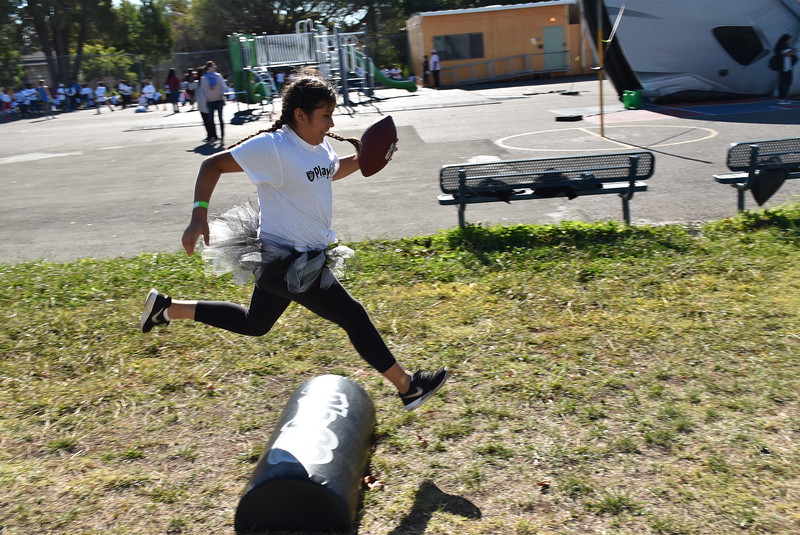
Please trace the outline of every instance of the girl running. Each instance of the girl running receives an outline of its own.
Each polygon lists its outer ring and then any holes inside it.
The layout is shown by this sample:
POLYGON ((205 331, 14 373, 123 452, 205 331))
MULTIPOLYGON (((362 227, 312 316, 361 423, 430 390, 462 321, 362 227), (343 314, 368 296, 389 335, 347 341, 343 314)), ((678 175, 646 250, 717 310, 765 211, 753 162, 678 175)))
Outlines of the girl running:
MULTIPOLYGON (((341 326, 362 358, 395 386, 406 410, 414 410, 446 383, 448 372, 445 367, 433 372, 408 373, 397 361, 376 329, 363 306, 345 290, 327 264, 326 248, 336 240, 332 229, 332 181, 346 177, 359 169, 360 142, 356 138, 345 139, 331 132, 336 101, 336 90, 315 71, 306 71, 283 90, 281 116, 269 129, 261 131, 204 161, 197 176, 191 220, 182 237, 182 244, 189 255, 193 255, 199 236, 204 237, 205 257, 230 258, 235 249, 234 264, 250 266, 257 279, 248 308, 228 302, 174 300, 154 289, 148 294, 140 322, 141 331, 147 333, 156 325, 166 325, 172 320, 189 319, 248 336, 259 336, 267 334, 292 301, 341 326), (245 172, 257 187, 261 219, 252 233, 254 248, 239 246, 248 240, 241 233, 218 244, 209 231, 208 204, 222 173, 245 172), (357 153, 340 159, 325 136, 353 143, 357 153), (228 248, 224 242, 238 244, 228 248)), ((242 219, 230 214, 231 226, 236 226, 242 219)))

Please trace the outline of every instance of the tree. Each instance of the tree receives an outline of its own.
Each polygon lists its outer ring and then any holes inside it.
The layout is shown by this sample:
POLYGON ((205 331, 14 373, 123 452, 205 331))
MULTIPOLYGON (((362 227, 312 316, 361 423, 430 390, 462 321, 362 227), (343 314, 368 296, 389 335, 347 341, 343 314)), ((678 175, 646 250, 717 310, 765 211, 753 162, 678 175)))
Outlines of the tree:
POLYGON ((166 10, 157 0, 145 0, 138 8, 128 0, 124 0, 118 9, 114 7, 111 0, 3 0, 13 4, 12 17, 20 23, 22 33, 31 36, 35 47, 44 53, 53 83, 64 82, 77 78, 82 69, 83 54, 86 48, 96 45, 110 46, 126 52, 139 53, 148 58, 155 58, 171 51, 173 42, 166 10))
POLYGON ((132 39, 131 48, 127 52, 141 55, 151 61, 156 62, 162 57, 172 52, 173 40, 166 7, 156 0, 144 0, 138 12, 139 31, 132 39))
POLYGON ((209 49, 227 48, 227 36, 234 33, 261 34, 287 34, 296 32, 296 23, 307 20, 313 20, 327 26, 345 21, 364 8, 366 1, 336 0, 274 0, 266 2, 262 0, 193 0, 192 5, 191 16, 195 18, 197 28, 203 36, 205 47, 209 49))
POLYGON ((20 87, 24 74, 21 67, 20 52, 22 40, 20 31, 21 27, 14 17, 15 7, 12 0, 2 0, 0 4, 0 87, 20 87))
POLYGON ((120 79, 125 79, 135 82, 139 76, 131 69, 135 62, 132 56, 128 54, 122 54, 113 47, 107 47, 97 44, 91 44, 84 47, 84 57, 81 75, 84 80, 103 80, 103 78, 110 77, 120 79))

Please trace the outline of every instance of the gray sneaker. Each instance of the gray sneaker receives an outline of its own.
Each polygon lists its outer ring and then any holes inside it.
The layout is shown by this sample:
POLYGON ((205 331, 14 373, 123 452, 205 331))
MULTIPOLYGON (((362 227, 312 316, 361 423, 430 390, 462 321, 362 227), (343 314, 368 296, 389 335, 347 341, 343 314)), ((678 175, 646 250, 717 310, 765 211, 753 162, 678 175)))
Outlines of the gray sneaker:
POLYGON ((146 333, 150 332, 155 325, 170 324, 164 317, 164 312, 171 304, 171 299, 170 297, 160 293, 156 289, 151 289, 147 296, 140 322, 140 328, 141 332, 146 333))
POLYGON ((434 372, 424 372, 418 371, 413 374, 409 389, 406 394, 398 394, 404 404, 407 411, 411 411, 417 408, 440 389, 446 381, 449 373, 445 366, 434 372))

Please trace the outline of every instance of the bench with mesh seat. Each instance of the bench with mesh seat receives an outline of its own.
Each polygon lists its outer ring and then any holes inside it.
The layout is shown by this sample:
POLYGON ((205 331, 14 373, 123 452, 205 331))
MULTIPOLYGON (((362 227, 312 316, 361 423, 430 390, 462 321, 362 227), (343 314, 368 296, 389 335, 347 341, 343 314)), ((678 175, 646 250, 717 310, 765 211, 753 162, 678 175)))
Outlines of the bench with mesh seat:
POLYGON ((454 205, 458 207, 458 222, 461 227, 465 226, 466 204, 496 202, 511 202, 519 200, 565 197, 570 199, 585 195, 616 194, 622 198, 623 216, 626 223, 630 223, 629 203, 635 192, 647 191, 647 184, 643 181, 653 176, 655 161, 654 155, 647 151, 627 152, 535 159, 494 161, 478 163, 446 165, 440 169, 440 186, 442 193, 438 197, 439 205, 454 205))
POLYGON ((745 208, 745 191, 751 191, 760 205, 787 179, 800 178, 800 137, 734 143, 729 146, 727 154, 727 168, 732 172, 713 174, 714 178, 718 183, 732 185, 737 191, 737 209, 742 212, 745 208))

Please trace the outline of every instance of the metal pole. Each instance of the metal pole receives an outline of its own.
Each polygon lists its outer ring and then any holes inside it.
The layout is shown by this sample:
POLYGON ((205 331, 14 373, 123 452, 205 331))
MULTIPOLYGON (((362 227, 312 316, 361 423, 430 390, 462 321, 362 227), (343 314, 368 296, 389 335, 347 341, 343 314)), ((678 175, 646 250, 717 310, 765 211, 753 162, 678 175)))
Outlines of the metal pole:
POLYGON ((345 106, 352 106, 349 96, 349 84, 348 77, 349 73, 347 69, 345 53, 343 49, 342 42, 343 39, 339 32, 339 27, 338 24, 334 26, 334 34, 336 45, 339 64, 339 72, 341 80, 341 90, 343 98, 343 102, 345 106))
POLYGON ((602 20, 602 0, 597 0, 597 45, 599 69, 598 70, 600 109, 600 131, 601 137, 605 137, 604 130, 603 84, 604 54, 602 20))

